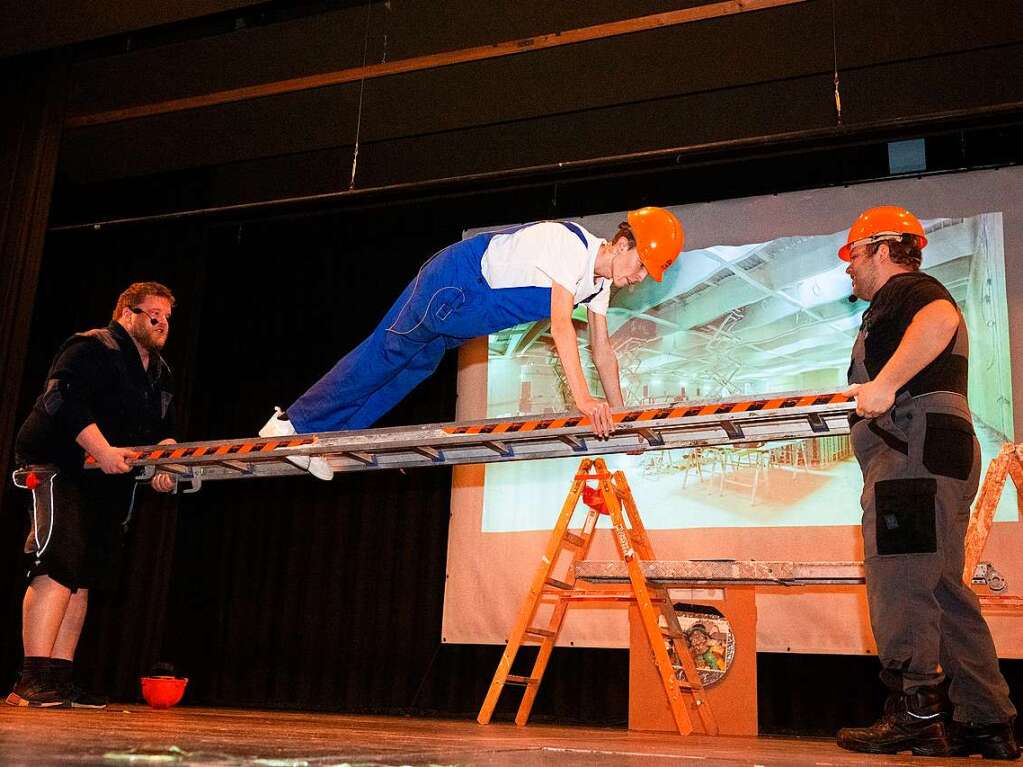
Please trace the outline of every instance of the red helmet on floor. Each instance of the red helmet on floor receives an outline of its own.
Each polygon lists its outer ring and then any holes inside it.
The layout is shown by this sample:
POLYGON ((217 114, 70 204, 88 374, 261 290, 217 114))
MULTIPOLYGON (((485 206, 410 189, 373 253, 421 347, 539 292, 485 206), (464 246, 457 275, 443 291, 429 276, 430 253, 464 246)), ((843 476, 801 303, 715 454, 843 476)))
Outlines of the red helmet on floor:
POLYGON ((918 219, 906 209, 895 206, 880 206, 869 209, 860 215, 849 230, 847 242, 837 253, 843 261, 849 261, 852 247, 863 239, 873 242, 896 238, 906 234, 915 235, 918 241, 918 247, 922 250, 927 243, 923 227, 918 219))
POLYGON ((667 210, 657 207, 646 207, 627 213, 627 219, 636 240, 636 246, 642 263, 651 277, 656 281, 662 281, 664 273, 678 257, 683 247, 685 238, 684 231, 678 218, 667 210))

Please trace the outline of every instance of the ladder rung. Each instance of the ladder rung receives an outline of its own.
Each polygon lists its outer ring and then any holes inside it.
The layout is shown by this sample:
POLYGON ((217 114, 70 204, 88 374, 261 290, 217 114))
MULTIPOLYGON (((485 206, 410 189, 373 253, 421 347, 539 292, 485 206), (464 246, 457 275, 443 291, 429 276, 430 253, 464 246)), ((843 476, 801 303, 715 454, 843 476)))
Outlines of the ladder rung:
POLYGON ((679 678, 679 673, 684 674, 684 666, 672 664, 672 668, 679 688, 686 691, 691 691, 696 689, 696 686, 684 678, 679 678))
POLYGON ((539 637, 544 639, 553 638, 555 637, 555 632, 547 629, 532 627, 526 629, 524 633, 529 636, 539 637))
POLYGON ((219 462, 220 465, 239 472, 248 474, 252 473, 252 464, 235 460, 224 460, 219 462))
POLYGON ((659 430, 646 428, 641 428, 636 431, 650 446, 660 446, 664 444, 664 439, 659 430))
POLYGON ((510 684, 520 686, 527 686, 539 684, 539 679, 516 675, 508 675, 506 678, 506 684, 510 684))
POLYGON ((162 471, 168 472, 177 475, 187 475, 191 473, 191 469, 185 466, 177 464, 161 464, 158 468, 162 471))
POLYGON ((431 446, 421 445, 419 446, 413 446, 413 451, 435 462, 440 462, 444 460, 443 452, 431 446))
POLYGON ((730 439, 737 440, 744 438, 745 434, 740 424, 728 420, 722 421, 717 424, 723 429, 730 439))
POLYGON ((585 543, 585 539, 578 535, 566 531, 563 538, 564 542, 577 547, 581 547, 585 543))
POLYGON ((572 590, 574 588, 571 584, 549 577, 545 580, 547 585, 559 590, 568 591, 572 590))
POLYGON ((562 435, 558 437, 558 439, 576 451, 581 451, 586 449, 586 444, 584 439, 570 435, 562 435))
POLYGON ((345 456, 355 460, 364 465, 369 466, 376 465, 376 458, 372 454, 359 451, 346 451, 342 453, 345 456))
POLYGON ((482 443, 488 448, 504 457, 509 457, 515 453, 510 446, 503 442, 497 440, 493 440, 482 443))

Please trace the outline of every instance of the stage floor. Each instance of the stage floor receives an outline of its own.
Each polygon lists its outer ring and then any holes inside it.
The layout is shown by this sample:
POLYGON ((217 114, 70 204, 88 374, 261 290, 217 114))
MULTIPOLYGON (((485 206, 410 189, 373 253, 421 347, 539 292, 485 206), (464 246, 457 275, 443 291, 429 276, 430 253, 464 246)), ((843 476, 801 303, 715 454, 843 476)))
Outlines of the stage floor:
POLYGON ((466 721, 182 707, 158 712, 141 705, 113 706, 103 711, 18 709, 0 705, 0 763, 3 767, 74 766, 199 765, 271 767, 412 766, 503 767, 507 765, 579 767, 644 766, 696 764, 706 767, 729 765, 788 767, 837 767, 846 765, 969 764, 968 760, 858 755, 842 751, 827 739, 681 737, 606 729, 533 725, 523 728, 501 723, 485 727, 466 721))

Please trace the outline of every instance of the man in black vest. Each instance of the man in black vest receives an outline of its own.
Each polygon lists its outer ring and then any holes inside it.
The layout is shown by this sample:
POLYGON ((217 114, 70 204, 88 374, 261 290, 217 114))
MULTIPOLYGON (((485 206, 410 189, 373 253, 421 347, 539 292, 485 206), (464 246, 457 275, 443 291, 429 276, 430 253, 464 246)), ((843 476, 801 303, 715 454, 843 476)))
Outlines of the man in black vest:
POLYGON ((868 210, 855 222, 839 255, 847 263, 855 296, 869 302, 853 349, 847 393, 856 397, 856 414, 851 417, 851 442, 864 476, 862 532, 868 608, 885 685, 891 690, 881 719, 871 727, 842 729, 837 744, 853 752, 888 753, 910 750, 916 755, 933 756, 982 754, 985 758, 1012 759, 1020 757, 1013 733, 1014 708, 999 669, 995 647, 975 594, 963 582, 965 535, 980 476, 980 452, 967 399, 968 341, 966 325, 953 297, 936 279, 918 270, 927 241, 921 222, 905 209, 886 205, 868 210))
MULTIPOLYGON (((73 685, 72 663, 87 610, 89 589, 116 585, 124 536, 134 503, 136 484, 130 474, 131 449, 117 446, 172 442, 171 373, 160 354, 167 338, 174 298, 169 289, 156 282, 134 283, 119 296, 110 325, 71 336, 56 353, 41 394, 19 432, 15 446, 16 482, 32 491, 29 532, 25 547, 28 584, 23 603, 24 660, 20 678, 6 700, 9 705, 44 707, 66 706, 99 708, 107 702, 73 685), (93 455, 103 473, 84 469, 85 454, 93 455)), ((173 490, 174 480, 161 472, 150 483, 158 493, 173 490)))

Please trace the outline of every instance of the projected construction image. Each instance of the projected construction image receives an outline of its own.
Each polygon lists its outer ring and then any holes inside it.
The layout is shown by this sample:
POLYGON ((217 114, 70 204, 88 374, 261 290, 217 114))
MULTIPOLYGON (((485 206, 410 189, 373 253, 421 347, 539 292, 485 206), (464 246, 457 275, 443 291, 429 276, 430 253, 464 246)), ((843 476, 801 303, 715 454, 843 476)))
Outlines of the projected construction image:
MULTIPOLYGON (((750 244, 712 246, 686 252, 661 284, 649 280, 613 294, 607 321, 620 363, 626 403, 630 406, 795 391, 826 391, 844 388, 851 348, 867 303, 850 299, 850 281, 836 253, 845 240, 844 230, 825 235, 791 236, 750 244)), ((610 468, 626 470, 648 529, 854 525, 859 523, 861 479, 846 435, 810 439, 707 447, 607 457, 610 468)), ((922 268, 950 289, 971 331, 970 402, 986 466, 1004 441, 1013 441, 1010 367, 1001 212, 959 217, 951 215, 923 222, 929 242, 922 268)), ((549 333, 549 320, 520 325, 490 336, 487 372, 487 418, 572 410, 572 400, 549 333)), ((545 530, 551 525, 550 499, 561 496, 575 459, 487 466, 482 523, 483 532, 545 530)), ((582 308, 574 315, 589 386, 599 392, 599 380, 585 347, 586 313, 582 308)), ((995 520, 1015 520, 1015 494, 1007 490, 995 520)))

